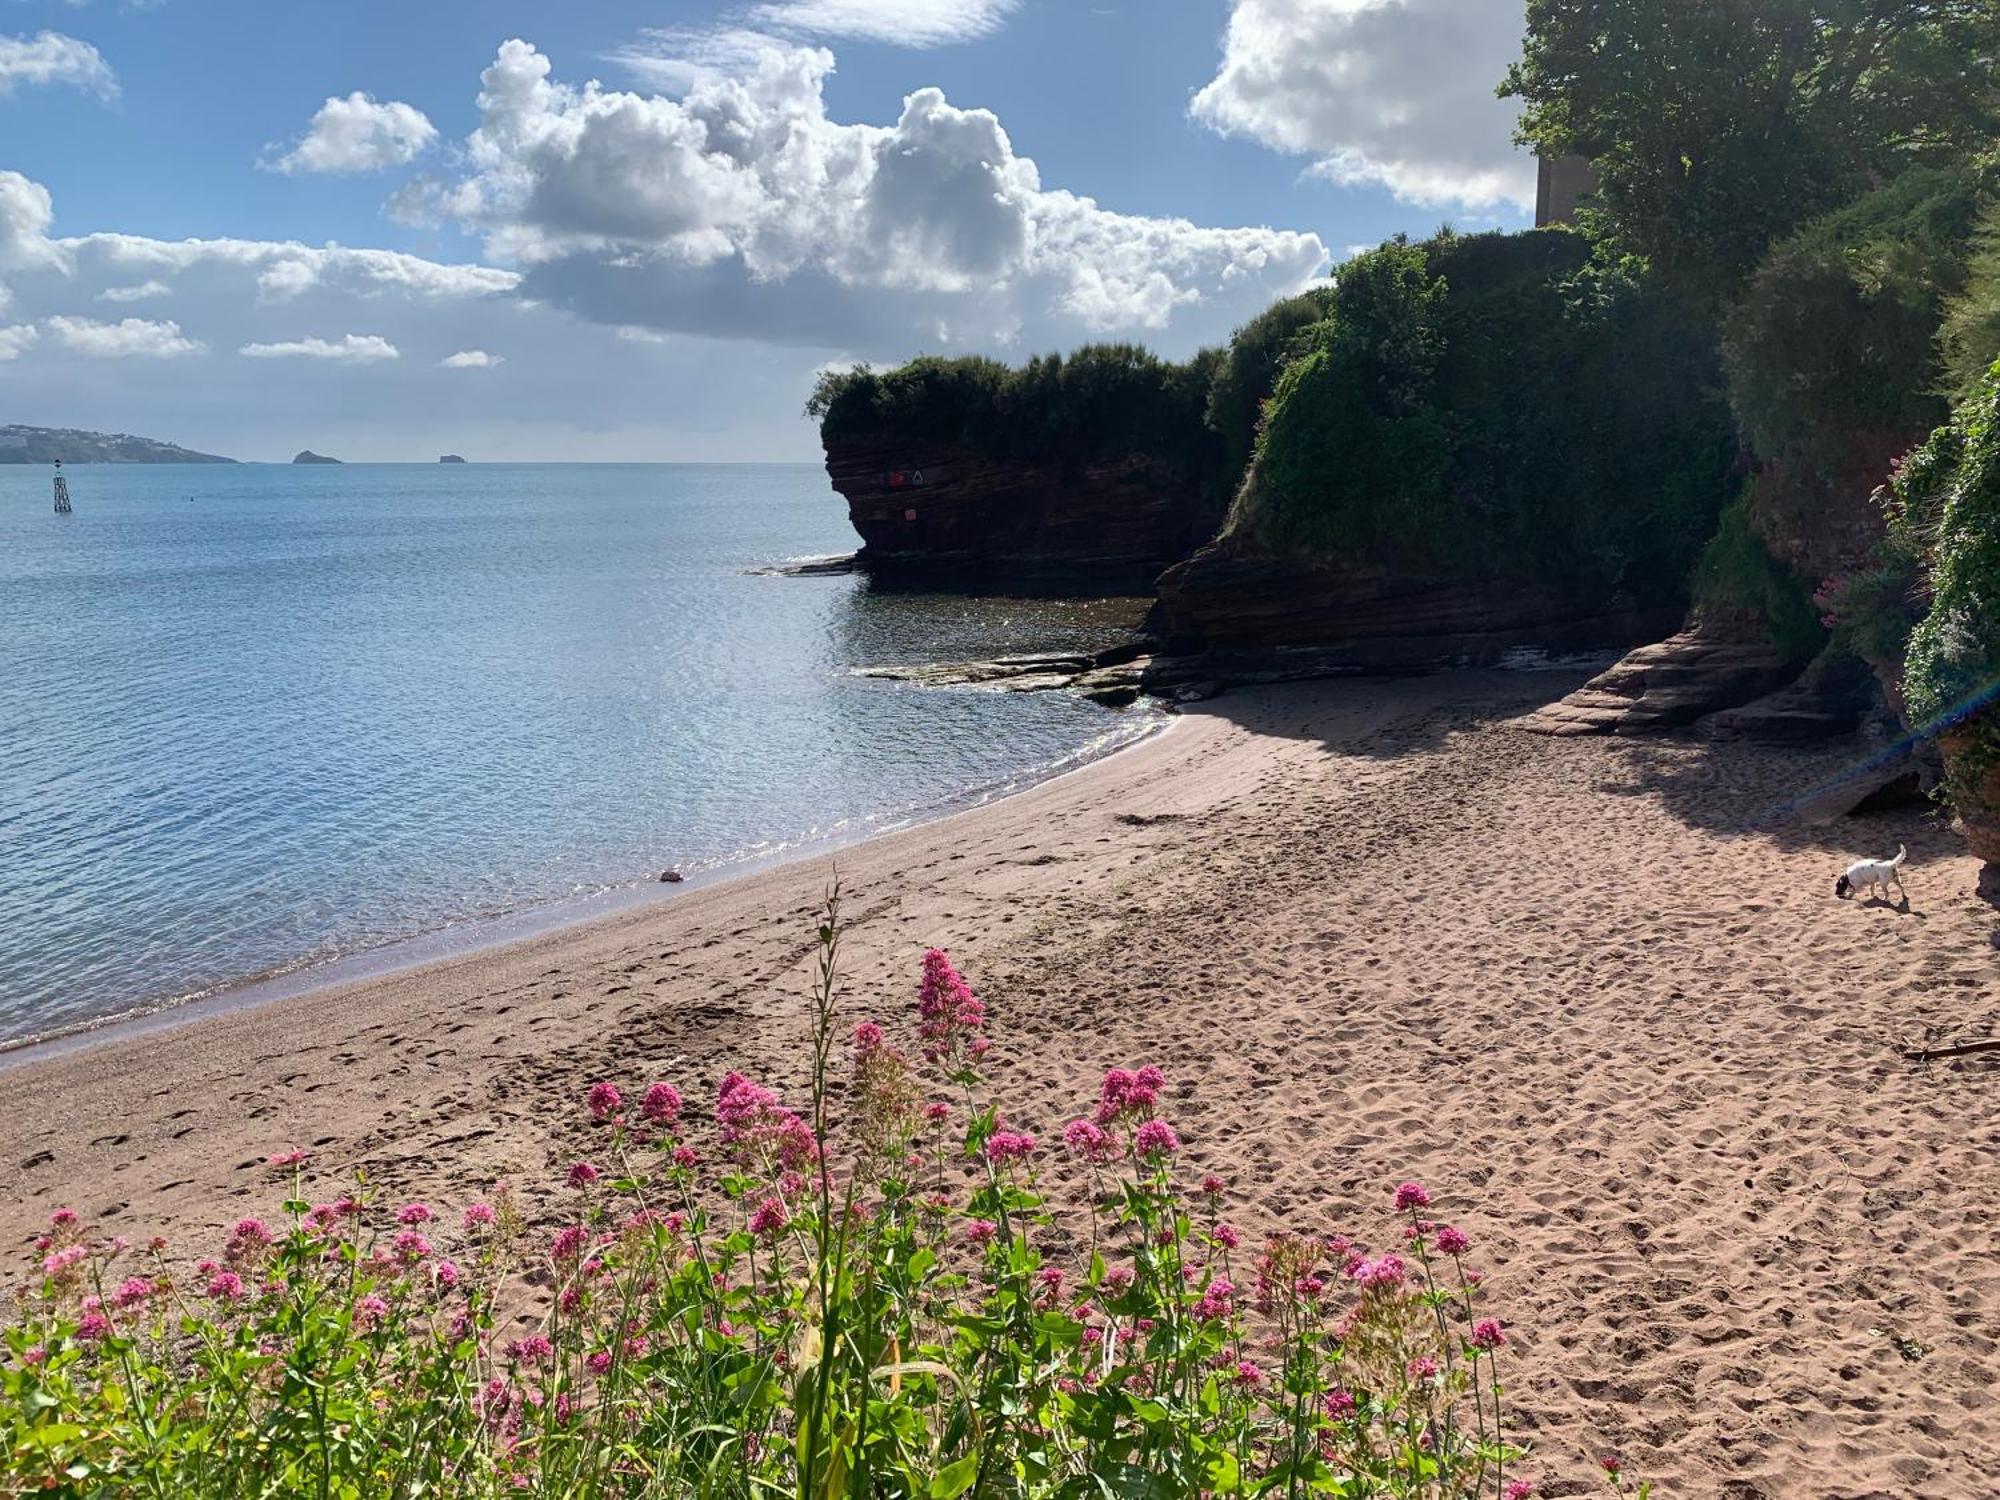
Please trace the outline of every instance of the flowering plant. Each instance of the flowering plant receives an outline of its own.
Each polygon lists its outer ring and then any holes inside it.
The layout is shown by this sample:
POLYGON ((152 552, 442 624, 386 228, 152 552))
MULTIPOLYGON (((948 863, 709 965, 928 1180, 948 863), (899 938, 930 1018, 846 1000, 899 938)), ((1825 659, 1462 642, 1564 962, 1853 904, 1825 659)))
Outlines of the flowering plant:
POLYGON ((987 1012, 943 951, 924 955, 916 1062, 871 1021, 841 1032, 837 887, 819 931, 810 1097, 801 1113, 740 1072, 722 1078, 710 1121, 698 1128, 673 1084, 591 1086, 581 1108, 602 1143, 568 1170, 561 1223, 531 1226, 505 1187, 448 1215, 426 1203, 385 1207, 363 1182, 333 1201, 310 1202, 302 1152, 272 1158, 294 1185, 280 1222, 238 1221, 218 1258, 186 1266, 93 1234, 67 1209, 56 1215, 0 1345, 0 1493, 359 1497, 432 1495, 831 1497, 1316 1495, 1520 1499, 1535 1493, 1503 1428, 1504 1325, 1480 1310, 1469 1234, 1442 1221, 1419 1183, 1395 1187, 1396 1243, 1373 1253, 1341 1236, 1274 1232, 1254 1254, 1223 1215, 1229 1185, 1213 1175, 1188 1183, 1187 1148, 1161 1110, 1161 1070, 1112 1068, 1091 1111, 1064 1129, 1059 1153, 1001 1115, 979 1070, 988 1045, 987 1012), (1051 1202, 1041 1179, 1060 1153, 1084 1203, 1051 1202))

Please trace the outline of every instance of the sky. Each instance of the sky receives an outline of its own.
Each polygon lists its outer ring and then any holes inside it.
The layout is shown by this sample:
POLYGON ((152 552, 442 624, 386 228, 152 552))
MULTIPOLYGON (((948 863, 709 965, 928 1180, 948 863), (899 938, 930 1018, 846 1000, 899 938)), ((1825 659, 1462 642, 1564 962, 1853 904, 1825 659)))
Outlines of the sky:
POLYGON ((755 461, 817 458, 803 403, 822 368, 975 352, 1012 360, 1097 340, 1132 340, 1182 358, 1391 233, 1525 225, 1533 210, 1534 164, 1511 140, 1515 108, 1493 94, 1522 34, 1521 0, 613 0, 0 0, 0 421, 133 432, 243 459, 284 459, 303 447, 353 460, 755 461))

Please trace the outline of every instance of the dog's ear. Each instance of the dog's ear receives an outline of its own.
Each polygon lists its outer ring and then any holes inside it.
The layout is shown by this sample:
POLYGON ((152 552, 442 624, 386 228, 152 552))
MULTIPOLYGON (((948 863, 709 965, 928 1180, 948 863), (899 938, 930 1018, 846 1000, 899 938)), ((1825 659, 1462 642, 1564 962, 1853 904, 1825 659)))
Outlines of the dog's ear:
POLYGON ((1843 874, 1837 878, 1835 889, 1836 897, 1845 897, 1851 889, 1851 883, 1847 875, 1843 874))

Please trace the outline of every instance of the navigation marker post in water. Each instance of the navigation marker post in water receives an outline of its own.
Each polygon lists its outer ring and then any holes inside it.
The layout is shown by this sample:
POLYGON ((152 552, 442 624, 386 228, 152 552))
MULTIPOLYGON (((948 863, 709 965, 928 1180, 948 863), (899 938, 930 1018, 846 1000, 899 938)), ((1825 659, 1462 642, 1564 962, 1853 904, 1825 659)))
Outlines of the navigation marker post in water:
POLYGON ((54 489, 54 513, 59 514, 72 514, 72 505, 66 480, 61 471, 62 467, 61 460, 57 458, 55 462, 54 489))

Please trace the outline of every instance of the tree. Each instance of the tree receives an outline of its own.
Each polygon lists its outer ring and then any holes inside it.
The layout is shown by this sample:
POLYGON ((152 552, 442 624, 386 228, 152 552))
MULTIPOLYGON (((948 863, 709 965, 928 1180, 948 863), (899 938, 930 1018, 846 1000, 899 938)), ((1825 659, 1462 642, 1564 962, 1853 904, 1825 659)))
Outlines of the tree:
POLYGON ((1528 0, 1524 58, 1510 69, 1500 92, 1525 103, 1517 138, 1545 155, 1582 154, 1598 169, 1599 215, 1621 246, 1645 256, 1672 285, 1713 307, 1729 297, 1775 239, 1911 165, 1952 162, 1987 145, 2000 130, 2000 94, 1993 69, 2000 54, 2000 0, 1528 0))

